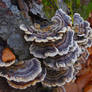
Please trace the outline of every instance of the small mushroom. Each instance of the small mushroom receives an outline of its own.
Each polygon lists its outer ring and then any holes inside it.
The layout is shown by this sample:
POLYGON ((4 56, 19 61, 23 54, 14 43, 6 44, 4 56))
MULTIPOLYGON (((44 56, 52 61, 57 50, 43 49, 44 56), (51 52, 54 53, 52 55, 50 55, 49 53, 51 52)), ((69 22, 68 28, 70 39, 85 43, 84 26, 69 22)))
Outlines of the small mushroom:
POLYGON ((45 68, 47 69, 47 74, 43 82, 42 83, 43 85, 51 87, 60 86, 64 85, 66 82, 70 82, 73 78, 73 76, 74 70, 72 66, 70 67, 62 68, 59 70, 55 70, 51 68, 47 67, 49 68, 45 68))
POLYGON ((32 59, 21 61, 18 62, 11 66, 7 68, 8 67, 4 67, 2 68, 1 66, 0 72, 0 76, 4 77, 8 80, 18 82, 28 82, 34 80, 42 71, 41 65, 39 60, 35 58, 32 58, 32 59))

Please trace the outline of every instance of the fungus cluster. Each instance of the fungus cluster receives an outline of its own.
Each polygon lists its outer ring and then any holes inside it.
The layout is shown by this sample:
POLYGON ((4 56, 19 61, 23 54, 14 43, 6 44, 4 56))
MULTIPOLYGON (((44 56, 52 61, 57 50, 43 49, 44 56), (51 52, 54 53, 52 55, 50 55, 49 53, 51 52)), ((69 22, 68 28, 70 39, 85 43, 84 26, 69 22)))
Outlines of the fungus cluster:
POLYGON ((40 62, 38 59, 34 58, 32 59, 27 60, 23 61, 20 61, 13 65, 8 68, 5 67, 1 68, 0 72, 1 70, 2 72, 1 71, 0 76, 5 77, 8 81, 9 85, 13 86, 14 88, 18 88, 22 89, 30 86, 31 85, 35 85, 37 81, 38 82, 44 81, 43 80, 46 74, 45 71, 46 71, 44 67, 42 70, 40 62))
MULTIPOLYGON (((88 54, 87 47, 90 47, 92 44, 92 30, 88 22, 83 20, 83 19, 79 14, 75 13, 73 19, 73 23, 71 17, 66 14, 62 9, 58 9, 60 10, 57 10, 55 16, 54 15, 51 19, 51 23, 48 25, 44 25, 46 24, 41 25, 40 23, 34 23, 32 26, 28 27, 26 23, 26 26, 25 23, 20 25, 20 29, 25 32, 24 37, 25 41, 29 43, 30 45, 29 49, 30 53, 30 58, 27 60, 22 60, 20 61, 18 60, 7 67, 6 66, 1 64, 2 61, 0 60, 0 76, 6 78, 10 86, 11 86, 18 89, 24 89, 39 82, 41 82, 43 86, 44 85, 49 87, 62 86, 71 81, 75 79, 77 73, 79 72, 80 68, 80 64, 85 62, 88 57, 88 54)), ((0 45, 0 51, 2 51, 3 47, 4 46, 0 45)), ((0 54, 0 59, 1 59, 2 54, 0 54)), ((2 62, 5 63, 7 62, 2 62)))

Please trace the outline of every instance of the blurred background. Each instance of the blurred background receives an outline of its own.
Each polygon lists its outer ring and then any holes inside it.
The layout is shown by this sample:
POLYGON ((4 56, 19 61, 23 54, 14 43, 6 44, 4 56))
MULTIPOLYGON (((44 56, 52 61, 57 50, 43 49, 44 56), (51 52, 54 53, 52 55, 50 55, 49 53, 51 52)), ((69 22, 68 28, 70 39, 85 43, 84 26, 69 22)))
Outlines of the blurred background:
POLYGON ((88 18, 90 13, 92 12, 92 0, 42 0, 42 2, 44 6, 44 10, 47 17, 50 18, 54 15, 55 11, 59 8, 61 8, 66 12, 72 17, 75 12, 77 13, 81 13, 79 14, 85 19, 87 19, 88 18))

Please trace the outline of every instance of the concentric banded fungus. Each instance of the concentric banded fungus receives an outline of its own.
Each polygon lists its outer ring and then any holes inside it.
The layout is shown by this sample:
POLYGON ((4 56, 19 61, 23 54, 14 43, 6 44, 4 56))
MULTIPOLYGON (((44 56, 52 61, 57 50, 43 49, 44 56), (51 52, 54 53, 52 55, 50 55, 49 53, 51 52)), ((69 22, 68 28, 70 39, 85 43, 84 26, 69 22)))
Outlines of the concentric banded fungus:
POLYGON ((64 29, 68 26, 72 26, 72 21, 71 17, 66 14, 62 9, 58 9, 60 10, 57 10, 55 15, 54 18, 53 16, 51 20, 55 22, 55 25, 53 25, 53 29, 56 30, 63 30, 60 32, 66 31, 62 29, 64 29))
POLYGON ((92 44, 92 42, 90 36, 92 35, 91 32, 92 30, 90 26, 89 22, 83 20, 83 19, 80 15, 80 14, 75 13, 74 16, 74 29, 76 33, 75 34, 75 39, 78 43, 78 44, 86 47, 86 48, 91 46, 92 44))
POLYGON ((70 82, 73 78, 73 76, 74 70, 72 66, 70 67, 62 68, 59 70, 55 70, 51 68, 46 68, 47 70, 47 74, 43 82, 42 83, 42 84, 50 87, 55 86, 61 86, 65 84, 66 82, 70 82))
POLYGON ((0 37, 0 67, 5 67, 3 66, 7 67, 15 63, 15 58, 16 60, 15 56, 9 48, 6 48, 7 45, 5 41, 4 43, 3 39, 2 41, 0 37))
POLYGON ((77 46, 76 47, 73 51, 67 53, 67 54, 60 56, 58 55, 54 57, 49 57, 44 60, 44 62, 46 65, 47 66, 51 67, 56 69, 62 67, 72 66, 76 61, 77 63, 77 60, 81 53, 81 49, 77 46))
POLYGON ((15 5, 12 5, 11 0, 2 0, 2 2, 4 2, 9 10, 14 14, 19 14, 20 13, 18 9, 15 5))
POLYGON ((44 42, 55 41, 61 39, 62 39, 63 33, 65 33, 67 30, 66 26, 67 27, 71 25, 71 18, 67 15, 60 9, 58 10, 57 11, 54 17, 51 18, 53 19, 51 19, 53 23, 50 25, 43 28, 40 28, 42 27, 38 24, 34 24, 34 26, 31 26, 28 30, 24 24, 20 25, 20 29, 24 31, 25 31, 26 35, 24 37, 26 41, 31 41, 40 42, 44 42))
POLYGON ((39 82, 43 81, 46 75, 46 70, 47 69, 43 68, 41 73, 33 80, 28 82, 20 82, 10 81, 8 80, 9 85, 17 89, 24 89, 31 86, 32 85, 34 85, 39 82))
MULTIPOLYGON (((92 34, 90 26, 88 22, 83 20, 83 19, 80 15, 75 13, 74 18, 74 25, 72 25, 72 23, 71 19, 67 14, 62 11, 62 9, 58 9, 60 10, 57 10, 55 16, 51 18, 51 23, 53 23, 49 25, 45 25, 45 27, 41 27, 43 26, 39 23, 40 24, 34 23, 34 25, 27 28, 24 24, 20 25, 20 29, 24 31, 25 33, 24 37, 26 41, 27 41, 31 42, 29 50, 30 50, 30 55, 31 53, 34 57, 41 58, 42 61, 43 59, 43 63, 44 63, 47 70, 47 74, 44 80, 43 82, 42 80, 42 84, 52 87, 53 86, 61 86, 65 84, 67 82, 71 82, 69 81, 74 80, 76 75, 81 68, 80 69, 80 64, 85 61, 88 57, 88 53, 86 49, 88 47, 92 45, 91 42, 92 44, 91 38, 92 40, 92 34)), ((15 80, 11 81, 11 80, 9 81, 10 85, 12 84, 16 86, 15 80)), ((21 83, 22 82, 19 82, 19 86, 21 83)))
MULTIPOLYGON (((35 26, 30 26, 32 27, 28 30, 25 26, 26 25, 21 25, 20 28, 25 31, 26 35, 24 37, 26 41, 31 41, 40 42, 38 43, 43 42, 53 41, 57 40, 62 39, 63 34, 62 34, 58 32, 54 32, 56 31, 52 30, 51 26, 47 27, 48 28, 41 29, 39 28, 38 30, 37 26, 41 26, 39 24, 35 24, 35 26), (46 30, 47 30, 47 31, 46 32, 46 30)), ((66 29, 65 28, 65 30, 66 30, 66 29)))
POLYGON ((65 34, 62 39, 63 40, 58 40, 55 42, 41 43, 33 43, 30 47, 30 53, 34 55, 36 57, 41 58, 45 58, 49 56, 52 57, 58 55, 60 55, 67 54, 70 49, 73 45, 73 31, 69 29, 65 34))
POLYGON ((31 59, 32 60, 28 59, 30 60, 26 60, 23 62, 24 61, 18 62, 18 63, 13 65, 8 68, 1 68, 0 71, 0 76, 4 77, 8 80, 13 81, 11 80, 18 82, 28 82, 33 80, 40 74, 42 70, 41 66, 40 61, 35 58, 31 59))

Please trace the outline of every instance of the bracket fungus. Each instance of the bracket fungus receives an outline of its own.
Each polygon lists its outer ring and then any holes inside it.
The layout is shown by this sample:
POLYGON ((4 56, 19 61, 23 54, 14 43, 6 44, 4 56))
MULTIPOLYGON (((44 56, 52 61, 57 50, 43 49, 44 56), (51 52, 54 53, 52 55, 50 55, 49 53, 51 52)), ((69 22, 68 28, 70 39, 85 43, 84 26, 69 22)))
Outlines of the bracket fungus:
POLYGON ((87 47, 90 47, 92 44, 92 37, 91 39, 92 31, 88 22, 83 20, 83 19, 79 14, 75 13, 73 18, 74 22, 72 23, 71 17, 66 14, 62 9, 60 9, 56 11, 55 16, 52 17, 51 20, 52 23, 43 27, 41 27, 40 23, 33 23, 35 24, 27 28, 26 25, 22 24, 20 25, 20 29, 25 32, 24 38, 27 42, 31 42, 29 50, 30 50, 30 54, 39 59, 43 59, 42 60, 46 67, 47 73, 45 78, 42 82, 43 85, 51 87, 54 86, 61 86, 68 82, 73 81, 71 80, 76 79, 76 76, 80 69, 81 69, 81 65, 83 62, 84 64, 87 59, 89 54, 88 55, 87 47))
POLYGON ((36 85, 36 83, 43 81, 46 75, 46 70, 47 69, 43 68, 42 72, 33 80, 26 82, 21 82, 11 81, 7 80, 9 85, 17 89, 24 89, 33 85, 36 85))
POLYGON ((42 71, 40 63, 41 62, 36 59, 34 58, 30 60, 25 61, 27 60, 23 61, 25 62, 21 61, 17 63, 20 63, 18 64, 13 65, 8 68, 4 68, 6 69, 2 68, 0 69, 4 69, 2 70, 4 71, 0 73, 0 76, 2 76, 9 80, 13 80, 17 82, 27 82, 32 80, 36 78, 34 77, 38 77, 36 76, 42 71))
MULTIPOLYGON (((24 89, 31 86, 31 85, 35 85, 36 83, 41 82, 43 85, 51 87, 60 86, 62 86, 69 82, 70 82, 77 78, 76 77, 77 74, 81 68, 81 63, 85 63, 86 59, 87 60, 89 53, 88 55, 87 47, 90 47, 92 44, 92 30, 88 22, 83 20, 83 19, 80 15, 76 13, 74 14, 73 23, 72 22, 71 17, 66 14, 62 9, 58 9, 55 14, 51 19, 50 23, 44 24, 42 25, 40 20, 39 24, 38 22, 32 23, 34 24, 30 26, 24 23, 20 25, 20 29, 25 32, 24 34, 24 38, 27 44, 31 46, 28 46, 30 53, 30 59, 18 60, 18 62, 14 62, 14 64, 8 67, 1 67, 1 60, 0 63, 0 76, 6 78, 9 85, 17 89, 24 89)), ((4 46, 0 45, 0 51, 2 51, 3 47, 4 46)), ((2 56, 2 59, 4 62, 5 60, 4 64, 7 61, 5 57, 4 60, 2 56)), ((34 12, 35 7, 30 11, 34 12)), ((2 52, 5 53, 7 49, 7 48, 2 52)), ((5 54, 3 54, 3 56, 8 56, 5 54)), ((0 53, 0 58, 2 54, 3 53, 0 53)), ((25 2, 25 4, 29 2, 23 1, 25 2)), ((11 60, 10 57, 9 60, 11 60)), ((40 12, 35 12, 38 13, 40 12)), ((10 41, 12 44, 11 40, 10 41)))
POLYGON ((58 55, 62 55, 67 53, 69 50, 71 46, 72 48, 73 44, 73 31, 72 30, 68 30, 68 33, 67 31, 63 38, 54 42, 42 43, 35 43, 31 44, 29 50, 30 48, 30 53, 34 55, 36 57, 41 58, 45 58, 50 56, 51 57, 58 55))
POLYGON ((81 18, 80 14, 76 13, 74 15, 74 25, 75 35, 74 39, 78 42, 77 43, 83 47, 87 47, 86 48, 91 46, 92 44, 91 35, 92 37, 92 30, 88 21, 84 21, 82 17, 81 18))
POLYGON ((9 67, 4 67, 2 68, 1 66, 0 71, 0 76, 1 76, 7 79, 9 84, 10 85, 15 88, 24 89, 32 85, 34 85, 38 82, 39 82, 43 81, 46 75, 46 70, 44 67, 42 70, 40 62, 38 59, 34 58, 31 59, 23 61, 20 61, 9 67))
POLYGON ((60 70, 55 70, 51 68, 47 67, 46 70, 47 68, 47 73, 45 78, 43 82, 41 83, 44 85, 51 87, 59 86, 63 85, 67 82, 70 82, 73 78, 73 76, 74 70, 72 66, 71 67, 67 67, 59 69, 60 70))
POLYGON ((63 33, 66 33, 64 32, 68 31, 69 28, 68 27, 72 25, 71 22, 71 17, 67 15, 60 9, 58 10, 57 10, 55 15, 56 16, 52 17, 51 21, 52 19, 52 23, 49 25, 47 25, 42 28, 41 29, 41 25, 36 23, 32 26, 29 26, 31 27, 27 29, 25 25, 23 24, 20 25, 20 29, 24 31, 25 32, 25 36, 24 37, 26 41, 33 41, 41 43, 40 42, 46 43, 44 42, 52 42, 57 40, 62 39, 63 33))
POLYGON ((55 69, 62 67, 72 66, 72 65, 76 63, 74 62, 77 62, 78 57, 79 57, 81 52, 79 47, 77 47, 73 50, 75 51, 68 52, 67 54, 60 56, 58 55, 54 57, 49 57, 45 59, 44 58, 44 62, 46 65, 55 69))

